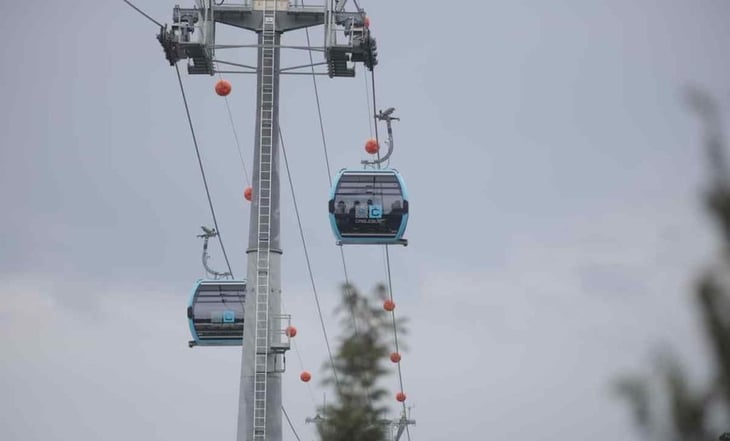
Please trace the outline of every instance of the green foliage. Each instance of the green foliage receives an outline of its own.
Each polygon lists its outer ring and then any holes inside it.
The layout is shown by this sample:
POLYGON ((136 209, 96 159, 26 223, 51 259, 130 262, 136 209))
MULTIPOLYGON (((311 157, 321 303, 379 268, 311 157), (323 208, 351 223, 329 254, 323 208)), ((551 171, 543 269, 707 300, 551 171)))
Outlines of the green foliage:
MULTIPOLYGON (((711 217, 719 228, 723 251, 716 266, 700 276, 694 295, 701 314, 702 322, 714 362, 713 376, 700 388, 691 387, 679 361, 673 356, 664 356, 657 364, 660 379, 658 392, 650 387, 656 383, 645 375, 632 375, 621 378, 616 384, 616 391, 630 403, 637 424, 646 439, 689 441, 702 441, 717 440, 722 430, 730 429, 730 321, 728 313, 730 309, 730 169, 725 157, 726 146, 723 140, 718 109, 712 99, 698 91, 690 91, 690 104, 700 116, 705 126, 705 144, 711 176, 711 183, 705 194, 706 206, 711 217), (663 408, 656 406, 663 396, 667 405, 663 408), (718 426, 711 416, 721 421, 718 426)), ((729 439, 728 433, 721 436, 729 439)))
MULTIPOLYGON (((363 296, 353 286, 345 284, 342 287, 342 301, 336 312, 340 317, 342 332, 334 359, 334 372, 329 362, 325 363, 325 368, 331 373, 324 383, 333 386, 336 398, 335 402, 319 409, 320 417, 317 426, 322 441, 382 441, 386 439, 387 427, 382 422, 388 409, 382 402, 389 394, 378 382, 391 371, 387 367, 395 323, 392 314, 382 309, 382 301, 386 299, 387 293, 384 285, 378 285, 370 298, 363 296)), ((403 324, 401 320, 397 323, 399 335, 404 333, 403 324)))

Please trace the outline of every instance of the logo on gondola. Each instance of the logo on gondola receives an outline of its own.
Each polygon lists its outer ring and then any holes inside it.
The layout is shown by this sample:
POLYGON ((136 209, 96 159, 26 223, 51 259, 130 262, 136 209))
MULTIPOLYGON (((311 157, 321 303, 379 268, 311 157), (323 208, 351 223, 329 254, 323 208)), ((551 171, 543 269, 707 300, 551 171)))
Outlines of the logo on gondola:
POLYGON ((223 318, 223 323, 234 323, 235 321, 235 312, 231 310, 225 310, 227 311, 223 311, 223 315, 222 320, 223 318))
POLYGON ((382 218, 383 213, 382 208, 382 206, 378 205, 370 205, 369 208, 369 218, 374 219, 378 219, 382 218))

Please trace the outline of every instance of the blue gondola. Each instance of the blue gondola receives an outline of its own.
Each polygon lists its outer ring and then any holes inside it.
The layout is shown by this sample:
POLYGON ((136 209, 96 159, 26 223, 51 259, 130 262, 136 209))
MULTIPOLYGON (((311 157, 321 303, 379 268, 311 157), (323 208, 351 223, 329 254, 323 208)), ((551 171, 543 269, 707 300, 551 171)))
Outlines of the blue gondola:
POLYGON ((405 183, 396 169, 362 170, 343 169, 338 174, 330 194, 329 209, 331 226, 338 244, 396 244, 407 245, 407 240, 403 238, 408 220, 409 203, 405 183))
POLYGON ((187 315, 192 338, 189 344, 191 348, 195 346, 242 346, 244 317, 244 307, 246 292, 246 282, 233 280, 208 280, 198 279, 192 291, 187 309, 187 315))

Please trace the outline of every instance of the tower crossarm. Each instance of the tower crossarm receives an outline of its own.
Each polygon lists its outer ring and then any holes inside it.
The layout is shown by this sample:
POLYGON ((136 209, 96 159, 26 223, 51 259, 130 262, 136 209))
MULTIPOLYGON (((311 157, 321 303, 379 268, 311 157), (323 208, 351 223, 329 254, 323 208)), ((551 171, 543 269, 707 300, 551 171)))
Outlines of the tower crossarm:
MULTIPOLYGON (((276 26, 277 32, 281 33, 293 30, 324 24, 325 12, 325 7, 321 5, 311 5, 289 4, 288 0, 277 0, 276 26)), ((263 28, 263 14, 264 0, 253 0, 242 5, 224 4, 214 6, 214 18, 215 22, 253 31, 260 32, 263 28)), ((275 0, 267 0, 272 3, 275 0)))

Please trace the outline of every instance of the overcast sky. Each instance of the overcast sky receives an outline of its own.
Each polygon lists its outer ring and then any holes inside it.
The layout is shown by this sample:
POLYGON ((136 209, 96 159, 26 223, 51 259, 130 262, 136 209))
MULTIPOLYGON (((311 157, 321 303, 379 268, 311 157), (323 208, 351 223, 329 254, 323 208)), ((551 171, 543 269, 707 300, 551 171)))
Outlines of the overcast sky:
MULTIPOLYGON (((700 125, 681 100, 683 88, 693 83, 714 94, 726 109, 730 93, 730 3, 723 0, 681 0, 401 2, 362 0, 380 47, 376 81, 378 107, 397 107, 396 150, 391 164, 404 174, 411 196, 410 246, 391 249, 394 291, 399 315, 410 317, 409 349, 402 361, 406 394, 417 424, 410 433, 418 441, 453 439, 637 440, 628 410, 611 392, 610 381, 626 372, 649 370, 652 350, 665 342, 687 360, 699 383, 707 369, 690 291, 696 273, 715 256, 714 233, 698 199, 706 179, 700 125)), ((241 348, 189 348, 185 304, 194 280, 201 276, 199 225, 212 225, 175 74, 155 38, 157 27, 120 1, 53 2, 31 0, 6 4, 0 22, 6 41, 0 48, 0 197, 4 209, 0 225, 0 437, 5 440, 235 439, 241 348)), ((315 278, 332 340, 338 332, 332 313, 344 275, 327 219, 328 182, 311 77, 284 77, 281 90, 281 123, 315 278)), ((329 391, 319 383, 326 354, 288 187, 284 181, 282 229, 284 303, 299 331, 284 380, 284 404, 303 439, 314 439, 312 427, 303 423, 329 391), (314 372, 310 387, 297 380, 301 368, 314 372)), ((249 206, 241 196, 246 183, 223 99, 213 94, 214 77, 183 76, 224 241, 236 275, 245 274, 249 206)), ((363 69, 355 79, 318 78, 331 169, 359 165, 370 130, 363 69)), ((248 172, 252 159, 255 77, 234 75, 230 104, 248 172)), ((365 291, 385 278, 381 247, 346 248, 349 275, 365 291)), ((135 3, 159 21, 170 22, 174 2, 139 0, 135 3)), ((250 43, 255 34, 220 28, 219 43, 250 43)), ((235 49, 218 57, 253 64, 254 53, 235 49)), ((284 52, 282 66, 306 63, 306 53, 284 52)), ((284 36, 287 44, 305 44, 305 34, 299 31, 284 36)), ((219 250, 213 245, 211 265, 224 268, 219 250)), ((322 42, 321 27, 310 31, 313 44, 322 42)), ((391 375, 385 386, 396 394, 396 377, 391 375)), ((285 441, 295 440, 285 427, 285 441)))

